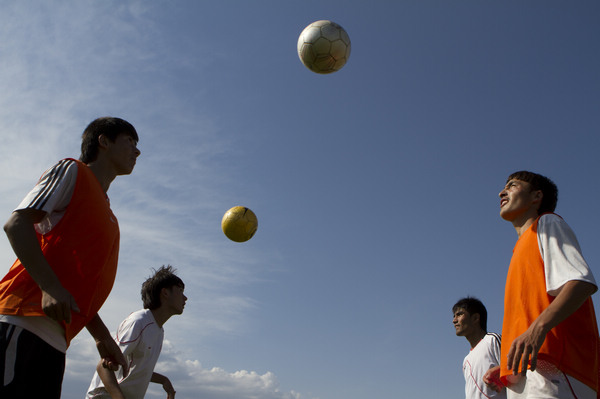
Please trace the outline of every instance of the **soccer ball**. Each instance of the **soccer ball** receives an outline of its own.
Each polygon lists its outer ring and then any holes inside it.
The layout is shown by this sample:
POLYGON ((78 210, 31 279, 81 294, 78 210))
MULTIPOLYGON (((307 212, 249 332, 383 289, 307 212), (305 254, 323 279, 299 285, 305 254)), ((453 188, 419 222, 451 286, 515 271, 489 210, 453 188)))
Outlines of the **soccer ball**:
POLYGON ((308 25, 302 32, 299 37, 297 44, 298 55, 303 64, 312 71, 321 74, 328 74, 339 70, 345 65, 350 55, 351 47, 351 43, 348 35, 344 29, 336 23, 328 20, 319 20, 308 25))
POLYGON ((222 219, 221 226, 224 233, 230 240, 237 242, 244 242, 252 238, 256 231, 258 226, 257 218, 253 211, 248 208, 241 206, 235 206, 228 210, 224 215, 222 219))

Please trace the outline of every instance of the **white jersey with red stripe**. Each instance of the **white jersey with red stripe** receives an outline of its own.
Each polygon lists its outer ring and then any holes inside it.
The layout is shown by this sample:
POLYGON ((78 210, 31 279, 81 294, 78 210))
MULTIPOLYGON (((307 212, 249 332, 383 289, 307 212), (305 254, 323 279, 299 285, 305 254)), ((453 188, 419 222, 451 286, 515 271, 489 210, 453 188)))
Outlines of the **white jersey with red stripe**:
MULTIPOLYGON (((143 399, 149 384, 163 344, 164 330, 157 324, 151 311, 145 309, 134 312, 123 321, 119 327, 115 340, 126 358, 130 368, 128 376, 123 378, 122 367, 115 373, 120 388, 126 398, 131 399, 143 399)), ((96 371, 88 389, 87 398, 110 398, 100 378, 96 371)))
POLYGON ((464 359, 463 364, 463 371, 465 379, 465 395, 466 399, 484 399, 489 398, 502 399, 506 399, 506 389, 499 393, 495 391, 483 382, 483 376, 489 369, 500 364, 500 355, 501 335, 494 333, 487 333, 484 337, 470 352, 464 359))

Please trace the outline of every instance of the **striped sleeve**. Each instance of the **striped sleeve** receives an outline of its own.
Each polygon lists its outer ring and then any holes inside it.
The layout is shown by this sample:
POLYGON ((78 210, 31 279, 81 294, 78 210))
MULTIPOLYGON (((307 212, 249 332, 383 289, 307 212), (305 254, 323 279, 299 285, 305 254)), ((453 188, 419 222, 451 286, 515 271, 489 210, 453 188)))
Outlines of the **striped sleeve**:
POLYGON ((61 211, 65 209, 69 203, 73 192, 77 176, 77 166, 75 161, 71 159, 65 159, 60 161, 44 173, 34 188, 28 193, 15 210, 30 209, 34 209, 44 211, 49 214, 56 211, 61 211))
POLYGON ((491 332, 489 332, 486 334, 492 336, 494 343, 498 346, 502 345, 501 344, 501 335, 497 333, 491 332))
POLYGON ((494 365, 500 365, 501 353, 501 335, 496 333, 487 333, 488 337, 489 335, 491 339, 490 347, 489 345, 490 351, 490 356, 493 361, 494 365))

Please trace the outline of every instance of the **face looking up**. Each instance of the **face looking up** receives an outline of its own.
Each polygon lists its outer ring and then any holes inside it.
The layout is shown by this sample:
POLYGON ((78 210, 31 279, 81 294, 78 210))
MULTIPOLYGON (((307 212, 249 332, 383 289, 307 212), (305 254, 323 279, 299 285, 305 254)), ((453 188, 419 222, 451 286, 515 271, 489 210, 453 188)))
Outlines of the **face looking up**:
POLYGON ((507 183, 503 190, 499 193, 500 201, 500 216, 505 220, 513 222, 537 216, 537 212, 542 196, 541 190, 532 190, 530 183, 515 179, 511 179, 507 183))

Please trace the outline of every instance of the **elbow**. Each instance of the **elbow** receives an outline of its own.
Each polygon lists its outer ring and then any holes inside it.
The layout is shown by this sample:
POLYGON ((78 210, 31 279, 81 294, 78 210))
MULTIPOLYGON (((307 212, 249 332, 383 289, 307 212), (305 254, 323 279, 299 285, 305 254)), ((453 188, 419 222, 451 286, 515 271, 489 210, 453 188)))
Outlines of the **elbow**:
POLYGON ((9 237, 11 237, 15 229, 18 225, 18 213, 15 212, 14 211, 6 222, 3 227, 5 234, 9 237))
POLYGON ((14 211, 4 225, 4 230, 9 239, 14 236, 25 230, 34 229, 35 224, 41 222, 46 215, 46 212, 33 209, 24 209, 22 210, 14 211))
POLYGON ((588 296, 590 296, 597 292, 598 290, 598 286, 590 283, 588 283, 588 292, 589 292, 588 296))
POLYGON ((580 299, 584 300, 591 296, 597 291, 598 287, 594 284, 590 282, 586 281, 573 281, 566 284, 571 283, 574 288, 574 292, 580 299))

